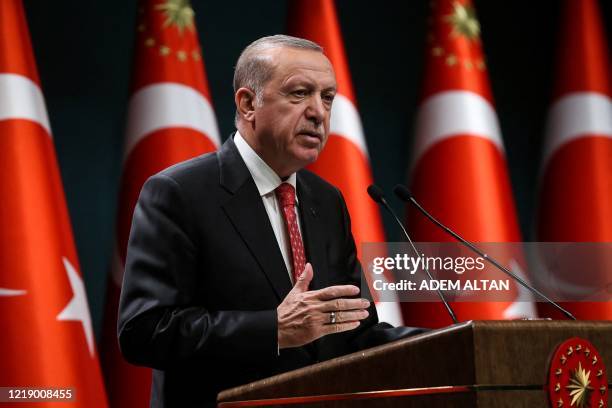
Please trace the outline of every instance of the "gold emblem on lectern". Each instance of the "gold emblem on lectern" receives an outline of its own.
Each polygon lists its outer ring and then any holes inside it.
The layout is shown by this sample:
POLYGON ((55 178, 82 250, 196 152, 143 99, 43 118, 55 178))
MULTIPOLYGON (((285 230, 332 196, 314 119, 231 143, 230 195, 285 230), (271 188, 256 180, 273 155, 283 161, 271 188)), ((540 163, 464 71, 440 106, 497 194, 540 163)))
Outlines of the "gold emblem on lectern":
POLYGON ((591 384, 590 377, 590 372, 582 368, 581 362, 578 363, 578 368, 572 372, 570 379, 570 385, 566 386, 570 394, 571 399, 570 407, 575 405, 579 408, 585 407, 593 388, 589 385, 591 384))
POLYGON ((558 346, 551 359, 548 377, 548 391, 549 399, 551 407, 600 408, 607 407, 608 389, 606 370, 600 355, 594 346, 585 339, 577 338, 571 338, 558 346))

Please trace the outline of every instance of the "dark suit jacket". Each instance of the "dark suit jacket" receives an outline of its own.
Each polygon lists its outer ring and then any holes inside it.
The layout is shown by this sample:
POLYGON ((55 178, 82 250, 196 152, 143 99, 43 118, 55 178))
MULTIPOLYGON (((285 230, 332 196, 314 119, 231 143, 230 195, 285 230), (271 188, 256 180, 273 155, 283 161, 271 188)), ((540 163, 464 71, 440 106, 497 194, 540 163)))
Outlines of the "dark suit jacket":
MULTIPOLYGON (((151 407, 194 407, 213 406, 218 392, 227 388, 338 356, 410 334, 409 328, 392 329, 390 325, 379 322, 373 304, 368 317, 357 330, 324 337, 307 346, 277 351, 277 306, 291 289, 291 282, 261 198, 249 172, 230 137, 220 150, 173 166, 150 178, 143 187, 134 214, 128 249, 119 311, 118 332, 121 349, 127 361, 154 368, 151 407)), ((297 173, 297 191, 302 232, 308 261, 313 264, 314 276, 310 290, 338 284, 360 284, 361 273, 345 202, 337 189, 307 170, 297 173)))

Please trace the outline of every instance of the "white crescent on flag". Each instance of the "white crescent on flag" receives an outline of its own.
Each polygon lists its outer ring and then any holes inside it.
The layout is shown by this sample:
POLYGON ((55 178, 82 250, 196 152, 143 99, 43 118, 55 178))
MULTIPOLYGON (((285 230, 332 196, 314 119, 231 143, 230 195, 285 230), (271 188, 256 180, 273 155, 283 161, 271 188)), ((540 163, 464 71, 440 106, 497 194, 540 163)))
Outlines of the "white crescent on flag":
POLYGON ((17 119, 23 119, 30 120, 39 124, 46 130, 48 135, 51 136, 51 130, 42 92, 37 84, 25 76, 14 74, 4 73, 0 75, 0 120, 17 119))
POLYGON ((220 136, 212 105, 202 94, 191 87, 176 83, 167 82, 150 85, 138 90, 131 98, 129 104, 126 136, 125 157, 127 157, 136 144, 150 133, 165 128, 190 128, 200 132, 209 138, 216 147, 220 146, 220 136))
POLYGON ((341 94, 337 94, 333 100, 330 124, 330 133, 344 137, 356 145, 366 158, 368 157, 368 151, 365 143, 365 139, 360 117, 355 105, 348 98, 341 94))
POLYGON ((457 135, 468 134, 488 139, 503 153, 504 149, 499 122, 495 111, 490 102, 480 95, 470 91, 446 91, 434 95, 425 100, 418 112, 416 138, 413 155, 412 166, 433 145, 447 138, 457 135))
POLYGON ((548 125, 546 132, 546 143, 541 168, 545 168, 546 164, 556 150, 566 143, 578 138, 591 135, 595 135, 612 138, 612 99, 606 95, 594 92, 577 92, 566 95, 554 103, 549 112, 548 125))

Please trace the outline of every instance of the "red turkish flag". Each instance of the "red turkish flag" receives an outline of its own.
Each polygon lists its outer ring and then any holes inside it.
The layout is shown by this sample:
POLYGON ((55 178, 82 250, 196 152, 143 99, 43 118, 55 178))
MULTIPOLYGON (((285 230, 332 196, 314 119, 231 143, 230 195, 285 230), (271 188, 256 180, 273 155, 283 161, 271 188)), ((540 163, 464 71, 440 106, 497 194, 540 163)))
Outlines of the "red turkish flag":
MULTIPOLYGON (((358 255, 361 259, 361 244, 365 242, 385 242, 383 226, 377 205, 367 196, 367 188, 373 181, 366 142, 357 106, 339 23, 333 0, 295 0, 289 3, 289 34, 311 40, 321 45, 334 67, 338 90, 332 106, 330 137, 318 160, 308 168, 340 189, 346 201, 351 218, 352 230, 357 246, 358 255)), ((396 325, 402 325, 402 318, 397 304, 390 302, 378 302, 377 307, 380 320, 396 325)))
MULTIPOLYGON (((0 1, 0 169, 3 179, 0 183, 0 305, 0 358, 0 386, 73 388, 76 399, 70 406, 87 407, 107 407, 107 402, 102 379, 83 279, 81 275, 44 100, 21 1, 0 1)), ((35 406, 59 406, 60 403, 47 402, 35 406)))
MULTIPOLYGON (((537 224, 538 240, 564 242, 612 242, 612 107, 609 58, 604 29, 596 0, 570 1, 565 1, 560 36, 555 94, 549 114, 541 177, 539 210, 537 224)), ((581 303, 565 304, 579 319, 612 319, 612 303, 581 303)), ((559 316, 550 309, 546 308, 546 316, 559 316)))
MULTIPOLYGON (((418 201, 436 217, 470 242, 520 242, 521 240, 505 157, 504 147, 492 97, 480 36, 480 26, 470 0, 439 0, 434 2, 426 50, 426 63, 423 95, 419 110, 410 179, 411 190, 418 201)), ((456 302, 452 305, 460 321, 472 319, 501 319, 534 315, 533 305, 529 302, 456 302)), ((439 328, 452 322, 441 303, 403 303, 404 320, 414 325, 439 328)), ((428 242, 455 241, 409 205, 408 210, 409 228, 415 241, 428 242)), ((522 259, 498 259, 516 273, 522 274, 520 267, 522 259)), ((520 289, 513 287, 518 299, 520 289)))
POLYGON ((193 11, 188 1, 176 7, 168 0, 140 1, 135 50, 135 60, 128 114, 124 163, 116 227, 116 246, 109 280, 105 321, 103 332, 103 363, 111 404, 115 407, 149 407, 151 370, 130 365, 121 356, 117 342, 117 309, 133 210, 142 186, 147 178, 169 166, 216 149, 220 143, 219 133, 213 109, 199 42, 193 18, 193 11))

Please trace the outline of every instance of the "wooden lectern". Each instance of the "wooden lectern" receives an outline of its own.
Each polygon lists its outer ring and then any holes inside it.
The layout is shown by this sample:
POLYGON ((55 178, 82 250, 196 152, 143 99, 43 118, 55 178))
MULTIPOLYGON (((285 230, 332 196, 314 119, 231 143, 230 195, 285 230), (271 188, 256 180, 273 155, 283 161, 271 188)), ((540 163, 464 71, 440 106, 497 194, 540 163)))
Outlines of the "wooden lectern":
MULTIPOLYGON (((605 363, 612 363, 612 322, 535 320, 537 321, 472 321, 433 331, 265 379, 221 392, 218 397, 219 407, 273 406, 278 407, 466 407, 539 407, 558 406, 558 400, 550 402, 549 393, 551 359, 561 344, 571 338, 578 337, 589 341, 599 353, 601 360, 592 361, 594 354, 579 345, 577 351, 570 347, 556 364, 570 364, 564 360, 582 352, 581 358, 588 356, 590 365, 583 370, 589 373, 589 387, 599 378, 607 385, 605 363)), ((590 388, 587 395, 591 395, 607 404, 610 400, 608 390, 590 388)), ((567 388, 565 384, 556 386, 563 389, 567 388)), ((571 404, 565 403, 563 407, 570 408, 571 404)))

